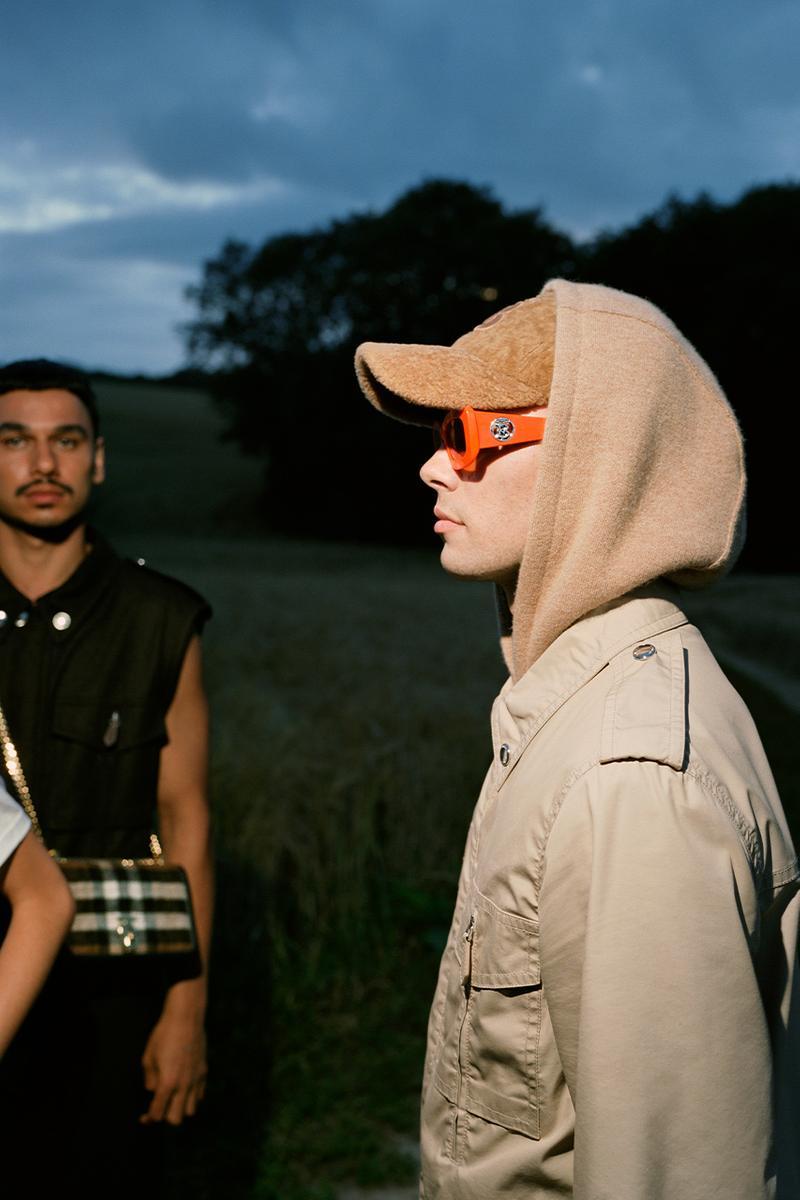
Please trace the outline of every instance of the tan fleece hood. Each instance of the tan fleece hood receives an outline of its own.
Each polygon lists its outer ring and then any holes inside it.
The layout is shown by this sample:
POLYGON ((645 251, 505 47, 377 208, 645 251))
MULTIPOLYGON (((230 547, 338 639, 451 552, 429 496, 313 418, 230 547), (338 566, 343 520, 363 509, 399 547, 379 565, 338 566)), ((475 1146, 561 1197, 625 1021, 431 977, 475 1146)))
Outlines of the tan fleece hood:
MULTIPOLYGON (((736 419, 710 369, 664 314, 645 300, 605 287, 552 280, 542 294, 555 300, 554 355, 541 348, 541 329, 526 343, 526 304, 533 313, 552 311, 552 305, 524 302, 511 311, 516 329, 505 318, 493 328, 523 340, 513 356, 518 384, 524 384, 526 370, 534 382, 524 402, 529 407, 545 366, 552 369, 547 426, 540 459, 531 526, 520 567, 510 646, 506 621, 504 652, 514 679, 522 676, 554 639, 583 615, 663 576, 685 587, 705 587, 734 563, 743 540, 745 480, 742 440, 736 419)), ((450 347, 389 346, 383 358, 372 343, 360 348, 356 358, 363 390, 376 406, 399 416, 397 402, 432 407, 476 406, 474 395, 449 388, 445 366, 460 343, 478 336, 480 328, 450 347), (437 356, 444 373, 433 394, 418 398, 428 371, 419 372, 420 350, 428 350, 424 365, 437 356), (364 370, 374 364, 392 398, 365 386, 364 370)), ((503 381, 484 362, 479 370, 495 376, 486 408, 523 407, 522 402, 497 404, 503 381)))

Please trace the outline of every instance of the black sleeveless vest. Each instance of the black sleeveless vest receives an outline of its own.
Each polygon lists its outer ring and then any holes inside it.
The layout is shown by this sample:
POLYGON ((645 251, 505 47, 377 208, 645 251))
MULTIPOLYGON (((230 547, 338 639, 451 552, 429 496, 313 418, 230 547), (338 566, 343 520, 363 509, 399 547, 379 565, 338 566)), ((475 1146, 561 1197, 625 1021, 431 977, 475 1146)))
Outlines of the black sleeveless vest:
POLYGON ((118 557, 105 540, 92 531, 92 551, 64 585, 31 604, 0 572, 0 697, 29 785, 48 847, 65 856, 146 856, 154 821, 160 750, 167 741, 165 718, 173 697, 188 642, 211 614, 207 603, 191 588, 136 563, 118 557))

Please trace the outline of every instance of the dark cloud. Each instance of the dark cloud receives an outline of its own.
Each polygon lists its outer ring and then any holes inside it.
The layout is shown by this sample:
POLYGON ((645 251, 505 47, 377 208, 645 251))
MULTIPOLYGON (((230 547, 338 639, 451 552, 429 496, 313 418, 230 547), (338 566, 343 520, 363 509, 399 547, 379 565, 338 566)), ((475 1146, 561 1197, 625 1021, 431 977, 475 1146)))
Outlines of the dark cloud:
MULTIPOLYGON (((659 204, 670 190, 692 195, 703 188, 728 199, 753 182, 800 174, 796 56, 800 17, 796 0, 705 0, 583 0, 560 6, 523 0, 462 0, 456 8, 443 0, 297 0, 287 5, 258 0, 84 1, 81 6, 34 0, 5 12, 0 74, 4 130, 0 135, 0 230, 6 230, 3 294, 17 288, 6 337, 23 336, 25 322, 70 323, 70 338, 85 346, 85 356, 116 355, 120 341, 87 332, 104 325, 92 297, 118 305, 119 323, 139 330, 141 355, 154 362, 154 339, 142 334, 156 313, 166 319, 164 288, 172 288, 169 312, 181 312, 180 282, 230 235, 255 241, 285 228, 301 228, 366 206, 379 207, 425 176, 449 176, 489 185, 512 206, 541 205, 552 220, 580 233, 620 224, 659 204), (34 264, 26 277, 21 246, 34 264)), ((167 332, 158 354, 180 355, 180 345, 167 332)), ((125 354, 135 354, 132 333, 125 354)))
POLYGON ((265 175, 283 174, 281 163, 285 158, 286 145, 291 141, 291 129, 278 117, 259 122, 240 108, 219 97, 213 100, 202 100, 157 114, 149 113, 131 122, 130 145, 139 158, 165 177, 180 181, 187 180, 222 179, 229 181, 242 181, 265 175))

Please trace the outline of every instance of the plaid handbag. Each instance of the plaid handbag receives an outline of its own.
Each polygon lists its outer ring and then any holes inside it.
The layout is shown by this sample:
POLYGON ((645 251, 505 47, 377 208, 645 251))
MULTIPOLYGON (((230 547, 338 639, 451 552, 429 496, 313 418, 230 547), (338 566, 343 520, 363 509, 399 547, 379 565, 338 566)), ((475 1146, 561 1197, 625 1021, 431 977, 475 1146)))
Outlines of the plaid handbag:
MULTIPOLYGON (((98 957, 139 956, 168 956, 197 962, 198 948, 189 884, 184 869, 178 865, 165 863, 157 836, 153 833, 150 840, 151 858, 138 859, 62 858, 50 851, 66 877, 76 903, 76 914, 67 938, 67 947, 74 955, 98 957)), ((5 766, 37 838, 44 841, 38 818, 16 748, 11 738, 4 712, 0 705, 0 738, 5 766)))
POLYGON ((62 858, 56 859, 66 877, 76 903, 76 913, 68 937, 68 946, 74 954, 95 956, 191 954, 196 952, 196 937, 187 878, 182 867, 168 864, 160 856, 149 859, 129 860, 62 858))

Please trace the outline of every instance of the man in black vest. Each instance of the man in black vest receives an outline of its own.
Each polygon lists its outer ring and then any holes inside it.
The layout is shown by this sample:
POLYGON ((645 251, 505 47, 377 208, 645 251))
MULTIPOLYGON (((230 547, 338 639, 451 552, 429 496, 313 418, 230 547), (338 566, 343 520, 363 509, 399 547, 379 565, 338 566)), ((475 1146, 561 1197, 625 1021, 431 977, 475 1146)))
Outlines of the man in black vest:
POLYGON ((185 585, 118 556, 103 538, 85 525, 85 510, 92 488, 104 479, 104 451, 92 387, 83 372, 43 360, 10 364, 0 370, 0 696, 49 848, 63 856, 144 857, 157 824, 166 858, 185 867, 193 898, 202 965, 199 975, 174 981, 146 959, 85 961, 62 954, 40 1000, 0 1069, 0 1130, 30 1189, 75 1181, 81 1195, 140 1193, 145 1177, 150 1195, 157 1185, 161 1129, 194 1115, 205 1087, 204 1017, 212 900, 212 874, 206 789, 207 707, 201 672, 200 630, 211 611, 203 599, 185 585))

